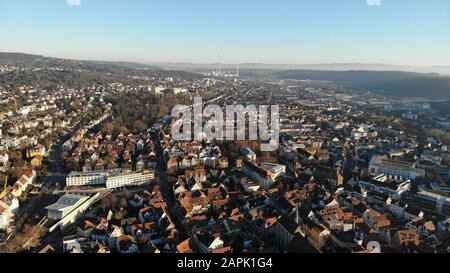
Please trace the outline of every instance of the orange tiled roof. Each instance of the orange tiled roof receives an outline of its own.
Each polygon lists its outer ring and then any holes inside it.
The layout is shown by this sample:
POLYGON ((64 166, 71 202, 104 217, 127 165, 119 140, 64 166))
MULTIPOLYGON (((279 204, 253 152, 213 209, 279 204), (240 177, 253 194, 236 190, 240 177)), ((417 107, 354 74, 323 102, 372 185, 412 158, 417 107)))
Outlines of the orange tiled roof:
POLYGON ((192 238, 190 238, 186 240, 177 245, 177 249, 178 253, 186 253, 191 250, 192 250, 192 238))
POLYGON ((223 247, 225 248, 216 249, 212 251, 212 253, 217 254, 233 253, 232 252, 231 247, 223 247))

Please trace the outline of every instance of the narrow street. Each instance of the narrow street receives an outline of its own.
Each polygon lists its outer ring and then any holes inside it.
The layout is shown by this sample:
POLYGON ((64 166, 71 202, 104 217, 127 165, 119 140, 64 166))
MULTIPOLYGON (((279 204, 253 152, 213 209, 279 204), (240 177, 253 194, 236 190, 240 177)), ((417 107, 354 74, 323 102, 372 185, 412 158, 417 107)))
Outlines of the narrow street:
POLYGON ((186 230, 184 225, 182 224, 182 220, 178 213, 178 206, 172 189, 169 185, 168 181, 167 166, 167 160, 164 156, 163 148, 159 140, 159 138, 156 134, 152 134, 152 137, 155 142, 157 146, 155 150, 156 150, 156 155, 158 159, 156 169, 156 174, 160 180, 160 184, 161 190, 163 194, 163 197, 167 204, 169 214, 175 225, 181 237, 181 238, 185 238, 188 234, 186 230))
POLYGON ((84 126, 81 122, 86 117, 87 113, 85 113, 78 121, 68 128, 68 132, 64 134, 58 139, 55 142, 52 146, 49 152, 49 159, 48 172, 47 176, 43 178, 43 185, 53 187, 58 184, 61 185, 65 185, 65 179, 67 175, 65 172, 64 165, 61 158, 63 152, 62 149, 62 145, 74 135, 76 131, 77 131, 84 126))

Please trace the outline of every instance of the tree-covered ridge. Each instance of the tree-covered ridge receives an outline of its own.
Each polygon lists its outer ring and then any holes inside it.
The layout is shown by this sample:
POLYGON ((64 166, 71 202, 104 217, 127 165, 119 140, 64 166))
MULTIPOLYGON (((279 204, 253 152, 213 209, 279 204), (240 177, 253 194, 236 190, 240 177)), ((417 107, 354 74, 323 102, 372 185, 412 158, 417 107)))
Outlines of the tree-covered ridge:
POLYGON ((326 71, 304 70, 293 70, 287 71, 276 72, 277 76, 282 79, 311 80, 316 81, 327 81, 332 82, 346 88, 362 91, 367 91, 395 96, 414 97, 439 98, 450 98, 450 77, 446 77, 435 74, 425 74, 396 71, 326 71))
POLYGON ((22 85, 38 85, 44 88, 50 87, 57 85, 75 87, 88 84, 97 84, 119 82, 126 84, 131 83, 139 83, 143 82, 135 78, 131 79, 130 76, 139 77, 156 77, 160 78, 169 77, 173 77, 179 79, 191 80, 199 77, 199 75, 181 71, 170 71, 142 64, 121 62, 81 61, 46 57, 19 53, 0 53, 0 66, 10 66, 18 68, 16 70, 0 73, 0 85, 5 86, 16 87, 22 85))

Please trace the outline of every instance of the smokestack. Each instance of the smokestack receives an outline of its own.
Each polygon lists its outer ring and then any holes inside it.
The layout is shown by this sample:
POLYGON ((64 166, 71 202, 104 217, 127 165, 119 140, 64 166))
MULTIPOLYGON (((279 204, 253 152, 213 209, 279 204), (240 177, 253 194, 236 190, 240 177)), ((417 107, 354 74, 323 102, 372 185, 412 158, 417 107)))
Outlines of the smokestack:
POLYGON ((218 57, 218 76, 222 75, 221 74, 221 62, 220 64, 221 60, 221 57, 219 52, 218 57))

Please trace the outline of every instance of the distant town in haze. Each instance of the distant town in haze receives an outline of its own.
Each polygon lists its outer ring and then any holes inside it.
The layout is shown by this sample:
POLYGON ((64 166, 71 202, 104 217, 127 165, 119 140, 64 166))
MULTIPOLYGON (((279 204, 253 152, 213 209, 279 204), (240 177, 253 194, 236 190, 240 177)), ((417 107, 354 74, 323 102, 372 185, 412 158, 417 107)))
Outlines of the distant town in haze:
POLYGON ((145 1, 115 1, 94 15, 100 1, 79 0, 55 1, 54 6, 44 1, 0 0, 0 253, 136 253, 163 254, 212 253, 216 254, 339 253, 450 253, 450 62, 450 36, 441 35, 450 28, 450 8, 442 0, 408 1, 409 6, 400 6, 401 0, 369 0, 349 1, 341 6, 323 1, 252 1, 238 4, 172 0, 150 5, 145 1), (207 114, 212 109, 241 109, 232 115, 231 128, 234 139, 198 137, 179 139, 173 133, 185 116, 174 115, 173 109, 181 106, 186 110, 201 108, 181 128, 193 125, 217 133, 219 127, 229 129, 230 115, 207 114), (278 133, 276 150, 267 152, 260 147, 267 139, 250 140, 251 128, 261 129, 261 108, 278 105, 277 121, 269 124, 268 132, 278 133), (141 9, 170 10, 176 18, 164 25, 155 27, 165 16, 142 17, 141 9), (332 16, 317 25, 303 21, 311 16, 308 11, 332 16), (255 26, 253 18, 270 14, 280 20, 255 26), (13 25, 19 8, 27 15, 22 25, 13 25), (390 29, 380 27, 393 21, 396 14, 403 19, 390 29), (124 9, 130 13, 115 21, 111 17, 124 9), (219 24, 216 17, 222 17, 221 10, 231 22, 219 24), (418 14, 430 19, 422 29, 418 14), (60 25, 48 25, 64 16, 68 20, 60 25), (33 11, 49 8, 46 20, 46 11, 37 18, 33 11), (362 20, 358 27, 349 18, 353 15, 362 20), (217 23, 210 37, 208 22, 217 23), (425 35, 422 41, 415 40, 414 32, 425 35), (41 36, 29 32, 35 24, 41 36), (202 105, 195 105, 194 98, 202 98, 202 105), (346 29, 333 29, 335 23, 346 29), (371 43, 375 35, 380 43, 371 43), (410 10, 409 15, 398 10, 410 10))

